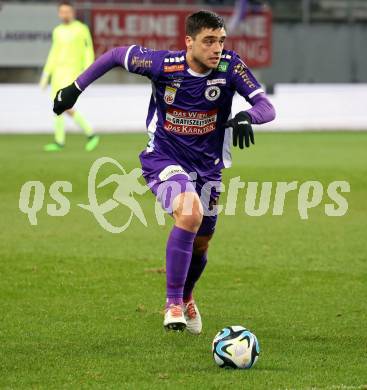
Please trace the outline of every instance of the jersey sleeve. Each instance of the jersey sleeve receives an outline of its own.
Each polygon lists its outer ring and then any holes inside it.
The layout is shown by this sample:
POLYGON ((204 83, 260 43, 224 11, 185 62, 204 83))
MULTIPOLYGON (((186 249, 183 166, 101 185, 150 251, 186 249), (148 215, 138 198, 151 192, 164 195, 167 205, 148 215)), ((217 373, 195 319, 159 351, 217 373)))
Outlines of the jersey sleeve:
POLYGON ((151 79, 155 79, 158 78, 161 71, 162 64, 164 60, 165 55, 168 51, 158 51, 146 48, 140 46, 134 45, 129 47, 126 54, 124 59, 123 66, 127 71, 147 77, 151 79))
POLYGON ((230 75, 232 87, 242 96, 248 100, 259 94, 264 92, 260 84, 256 79, 252 72, 236 53, 231 62, 230 70, 230 75))

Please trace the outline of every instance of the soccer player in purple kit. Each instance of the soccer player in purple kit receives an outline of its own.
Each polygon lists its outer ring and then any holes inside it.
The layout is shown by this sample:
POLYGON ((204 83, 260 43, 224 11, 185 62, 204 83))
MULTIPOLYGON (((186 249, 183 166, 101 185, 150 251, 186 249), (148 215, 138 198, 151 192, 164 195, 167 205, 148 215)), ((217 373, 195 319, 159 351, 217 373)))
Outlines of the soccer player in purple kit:
POLYGON ((204 183, 221 181, 221 170, 231 165, 230 143, 241 148, 254 144, 253 124, 262 124, 275 119, 275 110, 257 81, 246 65, 234 51, 224 50, 226 32, 223 19, 213 12, 200 11, 189 16, 186 21, 186 51, 152 50, 135 45, 115 48, 102 55, 70 85, 57 93, 54 103, 54 113, 60 114, 74 105, 78 97, 87 86, 112 68, 119 66, 128 71, 148 77, 152 83, 152 92, 146 124, 150 140, 147 147, 140 155, 140 159, 144 177, 153 192, 167 209, 171 210, 175 223, 167 241, 166 254, 166 301, 164 327, 168 330, 187 330, 194 334, 200 334, 202 329, 201 317, 193 296, 193 290, 206 265, 209 242, 214 233, 217 216, 204 211, 213 210, 219 195, 216 186, 209 189, 204 183), (248 110, 239 112, 230 120, 232 100, 236 91, 253 106, 248 110), (161 184, 168 182, 176 184, 173 191, 160 191, 161 184), (189 214, 186 209, 188 203, 191 208, 189 214))

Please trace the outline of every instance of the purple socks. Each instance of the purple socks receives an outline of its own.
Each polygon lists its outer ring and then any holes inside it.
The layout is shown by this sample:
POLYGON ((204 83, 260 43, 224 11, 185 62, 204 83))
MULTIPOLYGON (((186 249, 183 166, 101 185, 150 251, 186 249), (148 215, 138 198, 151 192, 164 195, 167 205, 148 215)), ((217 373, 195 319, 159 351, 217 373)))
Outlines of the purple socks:
POLYGON ((192 292, 196 282, 198 281, 207 263, 207 255, 206 253, 203 255, 197 255, 193 254, 187 276, 184 288, 183 297, 184 302, 189 302, 192 298, 192 292))
POLYGON ((166 253, 166 270, 167 292, 167 301, 166 305, 167 307, 171 304, 183 304, 183 291, 191 260, 193 248, 193 244, 196 234, 174 226, 168 239, 166 253))

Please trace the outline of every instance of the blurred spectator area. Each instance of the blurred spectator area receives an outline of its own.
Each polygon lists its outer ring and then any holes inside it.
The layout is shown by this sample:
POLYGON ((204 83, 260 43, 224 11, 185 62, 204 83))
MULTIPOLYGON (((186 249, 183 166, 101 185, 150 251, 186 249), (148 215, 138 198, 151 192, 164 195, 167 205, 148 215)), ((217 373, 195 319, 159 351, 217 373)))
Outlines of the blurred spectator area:
MULTIPOLYGON (((340 22, 367 21, 367 0, 248 0, 249 6, 269 5, 272 9, 275 22, 302 21, 319 21, 340 22)), ((235 4, 235 0, 110 0, 106 1, 98 0, 75 0, 74 4, 81 8, 89 8, 91 4, 111 4, 115 5, 122 4, 129 4, 136 5, 140 4, 149 5, 163 5, 161 4, 183 6, 187 5, 232 6, 235 4)), ((31 3, 35 0, 10 0, 6 3, 17 2, 31 3)), ((57 4, 58 1, 38 0, 37 3, 53 3, 57 4)))
MULTIPOLYGON (((273 18, 272 43, 272 66, 261 69, 257 75, 263 83, 269 86, 278 83, 367 83, 367 51, 365 50, 367 39, 367 0, 248 0, 248 4, 253 7, 269 6, 272 10, 273 18)), ((176 5, 180 7, 197 5, 203 8, 209 8, 215 10, 215 6, 234 6, 236 0, 110 0, 106 1, 98 0, 77 0, 73 2, 78 8, 81 19, 88 23, 90 10, 93 5, 98 4, 118 6, 120 4, 143 5, 176 5)), ((36 82, 41 74, 41 67, 31 67, 19 66, 8 68, 0 68, 0 82, 36 82)), ((98 82, 121 82, 128 83, 145 82, 145 79, 119 71, 112 71, 98 82)), ((42 1, 38 0, 37 3, 57 5, 57 1, 42 1)), ((21 1, 17 0, 4 3, 33 3, 33 1, 21 1)))
POLYGON ((268 0, 267 3, 272 7, 275 19, 278 21, 292 21, 319 22, 323 21, 328 22, 349 22, 361 20, 367 20, 367 0, 268 0))

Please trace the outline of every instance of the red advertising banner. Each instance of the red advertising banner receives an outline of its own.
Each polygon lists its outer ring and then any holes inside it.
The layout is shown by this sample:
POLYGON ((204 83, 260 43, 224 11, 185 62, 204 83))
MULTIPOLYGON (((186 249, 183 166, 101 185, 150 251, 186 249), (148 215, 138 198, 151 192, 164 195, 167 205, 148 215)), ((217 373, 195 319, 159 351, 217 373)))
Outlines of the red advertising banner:
MULTIPOLYGON (((185 48, 185 17, 197 9, 189 9, 141 6, 140 8, 122 7, 116 8, 99 6, 91 9, 91 27, 97 57, 108 49, 118 46, 135 44, 155 49, 179 50, 185 48)), ((271 63, 271 28, 272 20, 271 11, 267 9, 262 11, 247 14, 246 19, 240 23, 236 30, 226 39, 225 48, 235 50, 250 68, 268 67, 271 63)), ((215 9, 228 22, 232 14, 232 8, 215 9)))

